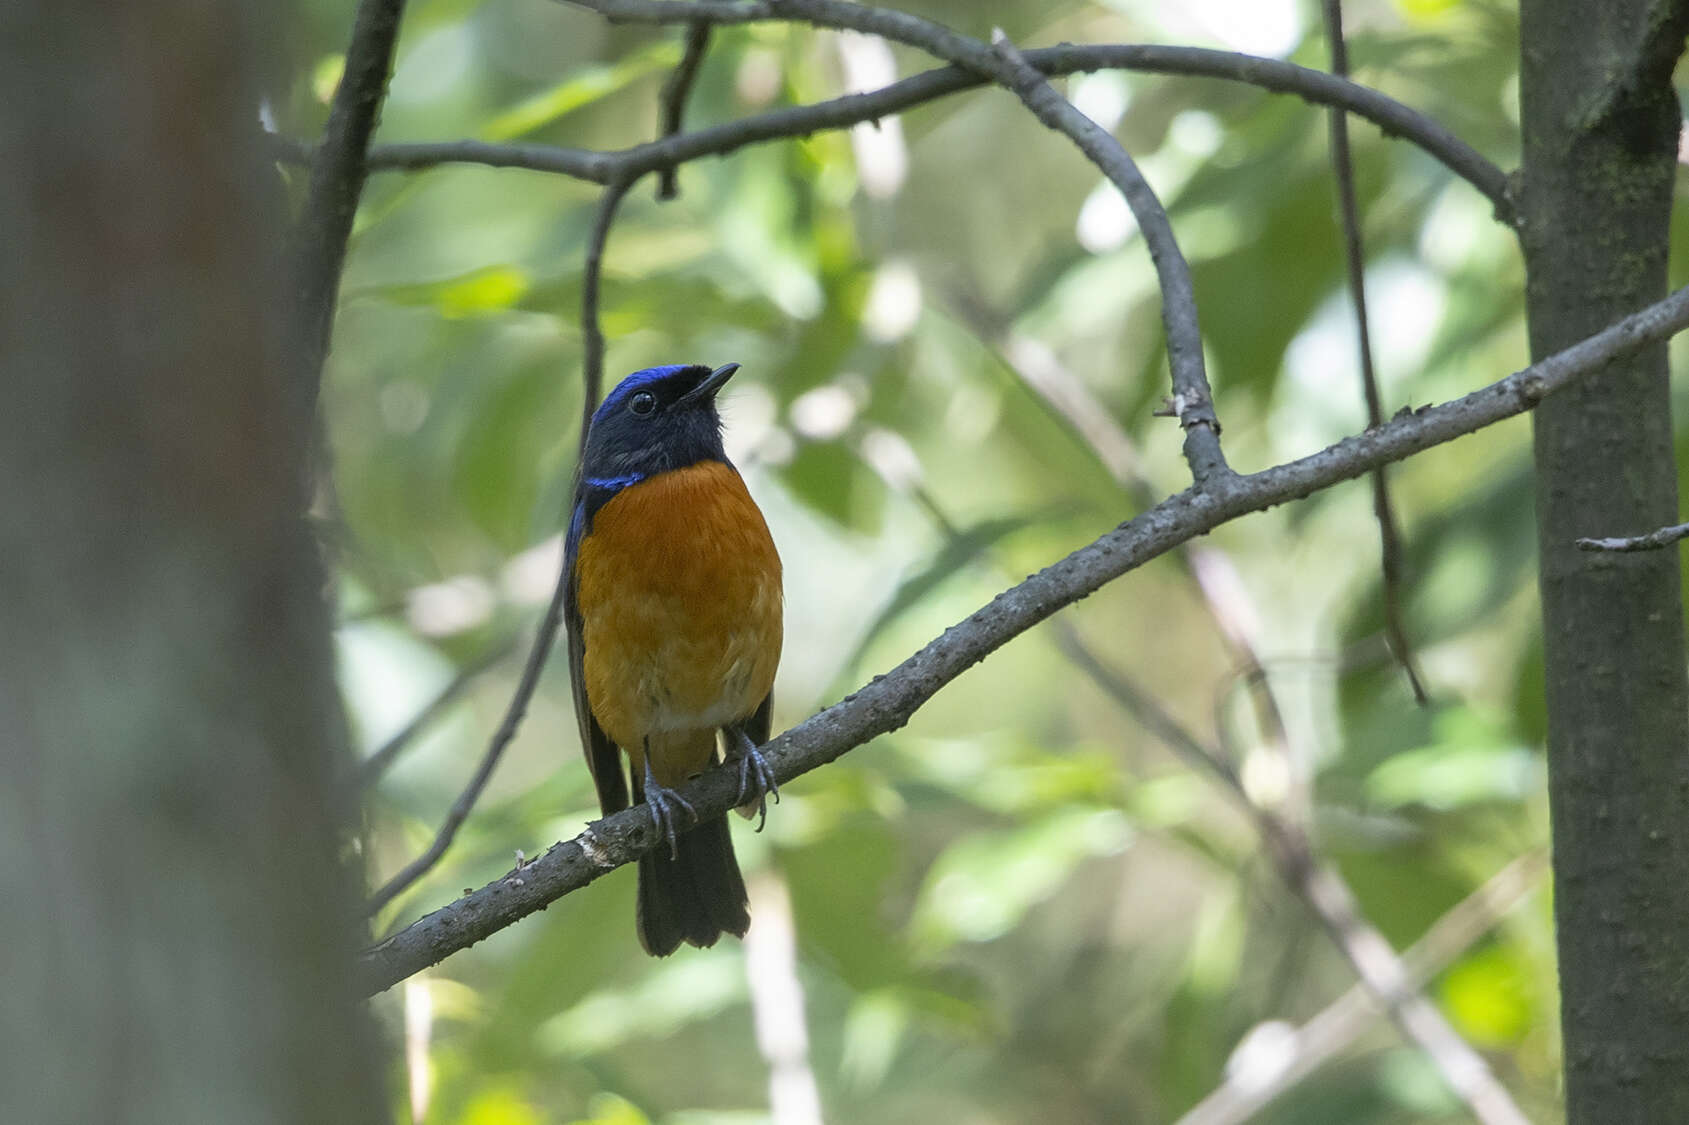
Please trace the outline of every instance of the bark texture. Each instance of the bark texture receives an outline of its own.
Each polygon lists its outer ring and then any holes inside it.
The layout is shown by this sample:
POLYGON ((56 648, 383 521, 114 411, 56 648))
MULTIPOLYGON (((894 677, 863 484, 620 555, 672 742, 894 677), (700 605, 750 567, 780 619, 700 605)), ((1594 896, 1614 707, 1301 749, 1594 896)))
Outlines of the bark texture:
MULTIPOLYGON (((1619 554, 1579 551, 1576 538, 1645 532, 1678 521, 1666 347, 1662 343, 1615 360, 1601 375, 1545 402, 1534 415, 1557 921, 1569 1121, 1576 1125, 1689 1122, 1689 766, 1689 710, 1677 551, 1619 554)), ((1525 0, 1522 6, 1523 222, 1532 354, 1542 357, 1666 293, 1668 233, 1681 116, 1670 81, 1672 63, 1683 48, 1686 4, 1653 0, 1525 0)))
POLYGON ((0 8, 0 245, 0 366, 6 381, 0 416, 0 898, 6 902, 0 980, 0 1122, 244 1123, 375 1121, 384 1115, 380 1074, 350 981, 353 912, 330 779, 341 738, 320 564, 303 519, 306 436, 289 404, 272 311, 277 307, 275 176, 257 143, 262 6, 154 0, 116 5, 17 0, 0 8))

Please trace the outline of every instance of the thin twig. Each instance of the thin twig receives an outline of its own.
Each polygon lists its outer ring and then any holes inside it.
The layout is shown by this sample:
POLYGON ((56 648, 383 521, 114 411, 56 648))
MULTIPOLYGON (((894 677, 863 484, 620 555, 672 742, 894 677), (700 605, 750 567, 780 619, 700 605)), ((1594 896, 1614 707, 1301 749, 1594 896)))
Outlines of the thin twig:
POLYGON ((355 774, 355 784, 363 789, 376 782, 415 738, 449 707, 467 688, 471 683, 503 660, 515 649, 519 636, 512 634, 497 642, 471 662, 463 666, 443 688, 403 727, 387 739, 382 746, 358 763, 355 774))
MULTIPOLYGON (((454 802, 427 850, 371 895, 365 910, 373 915, 433 867, 444 854, 468 816, 524 718, 561 623, 568 576, 566 553, 548 607, 540 624, 515 692, 473 775, 454 802)), ((631 183, 621 180, 605 188, 595 220, 587 255, 582 297, 584 342, 583 401, 580 448, 584 451, 586 431, 601 392, 604 349, 599 313, 600 279, 604 249, 615 210, 631 183)))
POLYGON ((1594 538, 1586 537, 1575 540, 1575 546, 1585 551, 1619 552, 1630 552, 1656 550, 1669 546, 1689 536, 1689 522, 1661 528, 1648 534, 1629 537, 1609 538, 1594 538))
POLYGON ((597 209, 585 259, 582 295, 583 365, 583 406, 580 424, 579 447, 583 454, 593 412, 603 393, 605 345, 600 312, 603 260, 611 226, 618 207, 635 179, 619 179, 606 186, 597 209))
MULTIPOLYGON (((1272 1102, 1352 1046, 1382 1016, 1380 1006, 1364 985, 1356 984, 1291 1033, 1287 1053, 1274 1052, 1274 1057, 1262 1066, 1229 1066, 1226 1079, 1176 1121, 1175 1125, 1243 1125, 1272 1102)), ((1538 851, 1518 857, 1439 918, 1402 956, 1407 990, 1423 990, 1430 980, 1484 937, 1541 879, 1548 866, 1546 853, 1538 851)))
MULTIPOLYGON (((712 25, 701 21, 688 26, 683 56, 664 85, 660 97, 663 139, 679 135, 682 129, 686 104, 710 41, 712 25)), ((671 200, 678 194, 676 165, 661 168, 657 193, 658 200, 671 200)))
POLYGON ((428 848, 370 896, 365 908, 368 915, 376 913, 430 870, 446 852, 459 829, 474 807, 507 747, 516 735, 538 683, 561 621, 566 584, 561 573, 552 598, 538 629, 515 692, 473 775, 454 801, 428 848))
POLYGON ((1074 664, 1192 765, 1213 775, 1234 804, 1251 819, 1283 881, 1302 899, 1343 954, 1371 995, 1386 1009, 1403 1035, 1427 1053, 1451 1088, 1484 1125, 1530 1125, 1484 1061, 1423 994, 1412 987, 1408 970, 1386 939, 1362 914, 1353 894, 1333 865, 1317 857, 1305 830, 1252 799, 1224 754, 1193 737, 1150 697, 1106 665, 1084 644, 1077 631, 1069 627, 1062 630, 1061 646, 1074 664))
MULTIPOLYGON (((1053 614, 1173 548, 1242 515, 1283 504, 1525 412, 1555 392, 1639 347, 1662 341, 1689 326, 1689 287, 1566 349, 1452 402, 1403 414, 1306 457, 1226 481, 1220 488, 1184 490, 1004 592, 881 677, 780 735, 763 748, 778 782, 786 783, 901 725, 934 694, 1001 646, 1053 614)), ((658 840, 646 811, 636 808, 608 816, 514 872, 437 910, 360 955, 359 982, 364 994, 378 992, 540 909, 650 850, 658 840)), ((738 777, 732 771, 712 769, 680 788, 701 821, 722 814, 739 802, 738 777)))
POLYGON ((360 0, 341 78, 333 96, 322 140, 312 152, 307 200, 291 235, 291 295, 288 342, 297 399, 302 418, 314 412, 331 333, 348 240, 368 170, 367 153, 389 77, 405 0, 360 0))
MULTIPOLYGON (((1366 294, 1364 251, 1346 113, 1338 107, 1329 112, 1331 156, 1339 203, 1349 289, 1355 313, 1360 370, 1370 426, 1377 426, 1383 421, 1384 413, 1374 362, 1366 294)), ((1385 469, 1381 467, 1371 475, 1374 512, 1380 531, 1384 631, 1391 650, 1404 671, 1417 704, 1427 707, 1429 699, 1415 665, 1413 650, 1408 639, 1402 612, 1403 554, 1399 526, 1395 517, 1385 469)), ((1341 0, 1322 0, 1323 16, 1332 59, 1332 71, 1341 78, 1349 77, 1347 49, 1342 23, 1341 0)))

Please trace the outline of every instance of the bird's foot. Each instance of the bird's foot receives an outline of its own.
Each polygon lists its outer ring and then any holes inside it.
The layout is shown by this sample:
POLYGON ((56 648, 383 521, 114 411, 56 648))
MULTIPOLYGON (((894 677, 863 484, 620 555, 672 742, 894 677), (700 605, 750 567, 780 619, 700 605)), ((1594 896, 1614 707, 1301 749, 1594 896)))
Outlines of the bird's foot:
POLYGON ((677 825, 678 813, 682 811, 695 822, 697 817, 692 806, 674 790, 661 785, 653 775, 647 756, 644 778, 644 798, 653 815, 657 831, 666 838, 670 846, 671 860, 678 858, 678 834, 677 825))
POLYGON ((778 785, 773 771, 766 758, 747 734, 737 728, 731 728, 739 769, 740 787, 738 795, 738 805, 747 811, 753 804, 759 820, 757 830, 761 832, 766 822, 767 798, 772 797, 777 804, 779 800, 778 785))

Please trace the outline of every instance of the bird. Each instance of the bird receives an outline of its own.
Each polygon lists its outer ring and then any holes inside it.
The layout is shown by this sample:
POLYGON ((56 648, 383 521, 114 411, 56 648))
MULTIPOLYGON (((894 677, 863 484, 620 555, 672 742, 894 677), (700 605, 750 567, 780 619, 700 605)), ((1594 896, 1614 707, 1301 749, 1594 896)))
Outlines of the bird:
POLYGON ((590 419, 578 470, 566 543, 565 615, 571 680, 582 745, 605 816, 631 806, 644 801, 665 844, 639 859, 636 928, 642 947, 653 956, 668 956, 683 942, 708 948, 725 932, 742 938, 749 926, 748 899, 724 816, 701 822, 675 788, 723 758, 716 732, 722 734, 726 759, 739 770, 739 809, 766 819, 767 798, 779 799, 774 773, 760 749, 770 734, 773 684, 781 653, 783 602, 781 562, 766 521, 724 449, 716 396, 741 365, 715 367, 693 364, 652 367, 627 375, 603 400, 590 419))

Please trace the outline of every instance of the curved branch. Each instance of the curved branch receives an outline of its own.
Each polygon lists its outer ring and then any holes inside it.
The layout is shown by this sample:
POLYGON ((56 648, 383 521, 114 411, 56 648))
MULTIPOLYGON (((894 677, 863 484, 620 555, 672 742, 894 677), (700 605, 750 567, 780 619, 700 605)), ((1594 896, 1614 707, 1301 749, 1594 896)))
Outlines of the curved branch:
POLYGON ((1129 154, 1112 134, 1098 126, 1053 89, 1043 74, 1029 64, 999 29, 989 50, 970 45, 967 61, 971 64, 990 58, 1000 65, 989 73, 1011 89, 1045 125, 1070 137, 1121 193, 1137 222, 1156 270, 1162 299, 1162 316, 1174 389, 1173 410, 1185 432, 1184 452, 1198 487, 1217 477, 1231 475, 1219 442, 1220 430, 1205 369, 1197 306, 1190 272, 1164 207, 1129 154))
MULTIPOLYGON (((1561 352, 1450 403, 1400 413, 1382 426, 1347 439, 1314 454, 1255 474, 1225 478, 1207 490, 1187 489, 997 596, 991 603, 948 630, 891 671, 773 740, 763 749, 780 783, 788 781, 904 724, 917 709, 961 673, 1027 629, 1157 556, 1242 515, 1289 502, 1529 410, 1548 395, 1605 366, 1616 357, 1689 328, 1688 287, 1561 352)), ((378 992, 476 942, 645 853, 659 841, 647 811, 636 807, 593 823, 575 839, 559 843, 522 868, 430 914, 359 956, 359 981, 364 994, 378 992)), ((681 788, 701 819, 724 814, 738 799, 738 778, 731 770, 713 769, 681 788)))
MULTIPOLYGON (((502 144, 471 140, 375 146, 369 157, 370 169, 420 170, 448 163, 470 163, 557 173, 605 185, 617 174, 641 174, 706 156, 724 155, 751 144, 844 128, 888 116, 945 96, 984 85, 987 80, 953 65, 915 75, 873 92, 849 95, 810 105, 783 108, 610 153, 535 144, 502 144)), ((1507 174, 1431 118, 1371 88, 1287 62, 1206 48, 1120 43, 1116 45, 1067 45, 1023 51, 1027 63, 1049 76, 1113 69, 1226 80, 1297 96, 1313 104, 1342 109, 1420 147, 1490 200, 1499 219, 1512 225, 1515 209, 1507 192, 1507 174)))
MULTIPOLYGON (((663 87, 660 98, 663 138, 681 134, 686 103, 708 47, 713 26, 706 21, 692 24, 687 30, 684 53, 681 60, 663 87)), ((678 196, 677 166, 671 165, 661 170, 657 199, 669 200, 678 196)))
MULTIPOLYGON (((821 26, 852 29, 915 45, 946 58, 964 46, 964 36, 894 9, 872 8, 839 0, 751 0, 737 3, 724 0, 559 0, 600 13, 615 22, 667 23, 706 20, 723 25, 788 19, 795 15, 821 26)), ((1495 204, 1498 218, 1513 226, 1516 214, 1507 189, 1506 176, 1431 119, 1392 102, 1403 135, 1436 139, 1437 146, 1452 155, 1460 148, 1458 172, 1475 183, 1495 204)), ((1310 71, 1291 78, 1290 72, 1301 69, 1267 60, 1251 60, 1242 72, 1228 66, 1229 73, 1215 76, 1242 78, 1273 90, 1283 81, 1312 86, 1310 71)), ((1190 57, 1195 48, 1140 48, 1165 58, 1190 57)), ((1328 83, 1347 84, 1331 75, 1321 75, 1328 83)), ((1398 130, 1383 121, 1378 122, 1390 133, 1398 130)), ((1358 116, 1372 116, 1356 106, 1358 116)), ((1226 52, 1208 52, 1223 57, 1226 52)), ((1373 92, 1379 100, 1391 101, 1373 92)))

